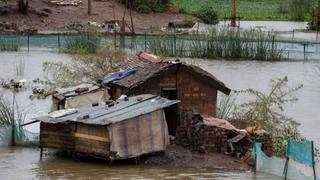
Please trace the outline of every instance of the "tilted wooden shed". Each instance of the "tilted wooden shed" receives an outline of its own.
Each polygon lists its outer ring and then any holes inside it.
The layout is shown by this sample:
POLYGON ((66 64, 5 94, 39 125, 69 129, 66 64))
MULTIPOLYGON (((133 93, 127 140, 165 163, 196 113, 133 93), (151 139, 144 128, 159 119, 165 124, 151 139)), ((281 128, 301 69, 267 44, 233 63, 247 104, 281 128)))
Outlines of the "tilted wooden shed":
POLYGON ((41 150, 44 148, 54 148, 70 152, 71 153, 108 159, 125 159, 139 156, 143 154, 165 150, 169 142, 169 137, 165 114, 163 108, 173 105, 180 101, 172 100, 153 95, 139 95, 122 100, 118 100, 111 104, 102 104, 92 107, 90 106, 77 109, 72 109, 57 111, 46 116, 35 118, 41 122, 40 129, 40 144, 41 150))

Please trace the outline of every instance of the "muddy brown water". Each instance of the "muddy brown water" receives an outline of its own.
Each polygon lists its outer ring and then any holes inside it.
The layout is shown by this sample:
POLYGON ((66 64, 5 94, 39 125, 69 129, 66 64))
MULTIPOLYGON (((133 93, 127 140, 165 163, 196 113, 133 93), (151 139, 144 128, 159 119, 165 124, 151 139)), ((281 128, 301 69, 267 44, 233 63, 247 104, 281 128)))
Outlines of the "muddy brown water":
MULTIPOLYGON (((36 148, 3 148, 0 148, 0 179, 90 179, 169 179, 173 178, 188 179, 276 179, 276 177, 264 174, 255 174, 248 172, 227 172, 219 170, 209 169, 189 169, 140 166, 127 165, 125 166, 109 166, 100 162, 85 162, 57 157, 51 154, 45 156, 44 160, 39 161, 39 150, 36 148)), ((299 101, 287 107, 285 113, 295 118, 301 125, 300 130, 304 136, 314 141, 319 148, 320 141, 320 133, 318 133, 319 127, 320 115, 318 103, 320 102, 320 62, 315 61, 305 62, 263 62, 241 61, 228 61, 196 60, 186 60, 200 66, 207 70, 224 82, 229 87, 237 90, 249 88, 254 88, 266 92, 270 84, 270 80, 279 77, 288 76, 291 85, 305 84, 303 88, 297 95, 299 101)), ((67 62, 72 59, 67 55, 54 52, 42 52, 34 51, 29 53, 25 52, 0 52, 0 78, 8 79, 15 78, 20 78, 25 79, 29 82, 38 77, 44 77, 47 75, 42 72, 42 64, 44 61, 63 62, 67 62), (22 74, 16 72, 21 66, 23 70, 22 74)), ((28 98, 31 92, 30 88, 16 94, 16 100, 20 110, 26 114, 26 121, 28 121, 33 117, 46 114, 50 107, 50 100, 36 100, 32 101, 28 98)), ((0 93, 10 100, 12 99, 12 94, 9 90, 0 89, 0 93)), ((26 128, 33 132, 39 132, 39 124, 34 124, 26 128)), ((239 97, 239 101, 244 100, 248 97, 239 97)), ((32 83, 27 86, 32 87, 32 83)))
POLYGON ((108 162, 97 162, 89 160, 83 160, 67 158, 63 158, 59 156, 55 156, 52 152, 43 156, 45 157, 40 161, 39 154, 39 149, 33 148, 21 148, 17 147, 15 148, 0 148, 0 179, 4 180, 11 179, 17 180, 34 179, 231 179, 236 179, 240 180, 251 179, 281 179, 277 177, 265 174, 254 174, 250 172, 227 172, 222 170, 212 169, 177 168, 170 168, 153 166, 153 167, 148 166, 124 165, 108 165, 108 162))

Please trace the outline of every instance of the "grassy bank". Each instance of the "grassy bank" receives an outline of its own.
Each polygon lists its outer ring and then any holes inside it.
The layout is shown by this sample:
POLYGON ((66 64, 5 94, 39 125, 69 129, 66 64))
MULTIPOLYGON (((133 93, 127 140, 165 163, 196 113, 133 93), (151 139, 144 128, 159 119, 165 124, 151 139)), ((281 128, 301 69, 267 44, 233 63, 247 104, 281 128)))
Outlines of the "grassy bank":
POLYGON ((163 56, 178 57, 202 58, 215 59, 229 59, 250 60, 273 61, 283 60, 283 50, 279 48, 278 44, 275 40, 275 36, 271 34, 265 34, 259 31, 244 31, 242 32, 230 29, 227 29, 209 36, 197 35, 193 35, 189 39, 185 36, 170 36, 156 37, 150 40, 149 39, 147 50, 152 53, 163 56))
MULTIPOLYGON (((290 13, 287 7, 282 7, 288 5, 288 3, 284 3, 278 0, 238 0, 238 16, 243 17, 244 20, 292 20, 290 13)), ((229 0, 174 0, 170 0, 180 9, 181 13, 194 14, 203 6, 212 6, 217 12, 220 19, 226 16, 229 17, 230 15, 230 5, 231 1, 229 0)), ((310 15, 306 15, 306 19, 310 19, 310 15)))

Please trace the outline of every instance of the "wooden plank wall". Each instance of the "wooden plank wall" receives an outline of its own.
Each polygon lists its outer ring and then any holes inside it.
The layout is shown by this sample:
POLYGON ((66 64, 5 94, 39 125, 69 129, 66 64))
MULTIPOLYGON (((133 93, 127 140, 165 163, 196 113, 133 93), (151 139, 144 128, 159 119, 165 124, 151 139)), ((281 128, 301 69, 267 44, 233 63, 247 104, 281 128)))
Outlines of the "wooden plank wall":
POLYGON ((46 147, 55 148, 73 153, 76 153, 91 156, 95 156, 105 158, 109 158, 110 152, 110 142, 108 130, 108 126, 90 125, 78 123, 67 123, 69 124, 64 123, 52 124, 42 122, 40 126, 40 147, 46 147))

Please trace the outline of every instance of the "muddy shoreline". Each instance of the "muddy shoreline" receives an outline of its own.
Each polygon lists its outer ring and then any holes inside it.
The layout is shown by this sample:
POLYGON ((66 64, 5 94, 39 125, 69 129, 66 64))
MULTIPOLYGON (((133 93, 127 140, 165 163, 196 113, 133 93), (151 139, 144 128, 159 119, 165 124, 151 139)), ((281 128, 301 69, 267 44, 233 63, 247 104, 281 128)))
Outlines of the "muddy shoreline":
MULTIPOLYGON (((246 163, 239 159, 222 154, 216 153, 200 153, 193 151, 191 151, 183 147, 174 144, 168 146, 164 152, 159 152, 148 154, 142 156, 137 160, 134 158, 130 159, 113 161, 111 164, 110 161, 104 159, 94 158, 86 156, 76 156, 59 151, 49 148, 45 148, 43 158, 44 160, 50 157, 57 158, 62 158, 66 160, 94 163, 101 163, 105 164, 109 166, 124 166, 128 165, 145 166, 155 167, 174 168, 192 168, 201 169, 206 168, 227 171, 233 171, 244 172, 251 171, 251 167, 246 163)), ((39 153, 39 160, 40 158, 40 151, 39 153)))

